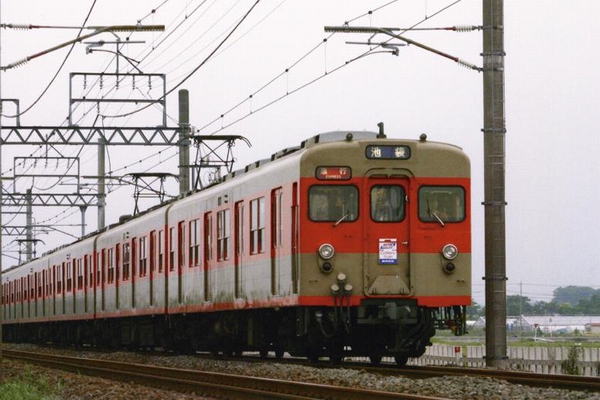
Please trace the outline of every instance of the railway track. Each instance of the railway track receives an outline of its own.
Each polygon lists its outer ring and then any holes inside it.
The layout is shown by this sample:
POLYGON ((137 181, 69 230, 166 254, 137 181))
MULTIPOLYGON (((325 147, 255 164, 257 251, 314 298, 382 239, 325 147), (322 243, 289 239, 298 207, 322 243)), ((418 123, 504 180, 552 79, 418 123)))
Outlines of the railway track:
POLYGON ((550 388, 594 392, 600 392, 600 378, 568 375, 550 374, 510 371, 491 369, 450 367, 444 366, 406 366, 401 369, 388 367, 370 368, 365 369, 370 372, 396 375, 400 373, 405 376, 420 379, 443 376, 477 376, 504 380, 511 383, 543 388, 550 388))
MULTIPOLYGON (((146 364, 141 361, 137 364, 100 360, 89 354, 84 358, 26 351, 4 350, 5 356, 38 364, 115 380, 135 381, 144 385, 166 389, 191 392, 209 395, 214 397, 249 398, 330 398, 351 399, 355 398, 384 399, 432 399, 432 397, 376 391, 285 380, 270 379, 211 372, 204 372, 193 369, 182 369, 158 367, 146 364)), ((564 389, 571 391, 585 391, 589 393, 600 393, 600 378, 565 375, 543 374, 485 369, 479 369, 438 366, 409 366, 401 368, 383 365, 375 367, 368 363, 352 362, 344 362, 341 367, 391 377, 400 375, 414 379, 470 376, 491 378, 515 384, 541 388, 564 389)), ((236 357, 226 360, 249 362, 265 362, 257 357, 236 357)), ((277 363, 307 364, 297 359, 282 358, 277 363)), ((331 362, 319 362, 310 366, 316 367, 331 368, 331 362)), ((197 358, 204 358, 202 354, 197 358)))
POLYGON ((130 381, 158 388, 183 392, 190 392, 209 397, 220 398, 253 399, 370 399, 378 400, 393 399, 431 400, 440 398, 434 397, 396 393, 319 384, 209 372, 161 367, 143 364, 134 364, 105 360, 62 356, 46 353, 42 354, 22 351, 6 350, 3 353, 6 357, 48 367, 115 380, 130 381))

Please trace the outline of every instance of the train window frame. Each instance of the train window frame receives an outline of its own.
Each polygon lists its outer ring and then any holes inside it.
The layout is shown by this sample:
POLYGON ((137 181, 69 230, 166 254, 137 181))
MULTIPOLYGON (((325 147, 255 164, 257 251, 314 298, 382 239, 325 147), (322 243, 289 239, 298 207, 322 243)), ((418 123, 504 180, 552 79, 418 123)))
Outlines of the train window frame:
POLYGON ((200 218, 196 218, 189 222, 189 247, 188 252, 189 260, 189 268, 197 267, 201 265, 200 251, 201 245, 201 223, 200 218))
POLYGON ((127 282, 130 278, 131 251, 131 247, 129 242, 125 242, 122 246, 122 280, 127 282))
POLYGON ((406 217, 406 190, 404 186, 397 184, 379 184, 371 186, 369 194, 370 208, 370 217, 374 222, 389 223, 396 223, 404 221, 406 217), (392 203, 395 196, 401 203, 397 205, 392 203), (400 189, 399 193, 393 193, 392 189, 400 189))
MULTIPOLYGON (((418 191, 418 216, 420 221, 426 223, 440 223, 440 220, 443 224, 450 223, 462 223, 467 217, 466 190, 463 186, 457 185, 422 185, 418 191), (455 208, 454 212, 444 211, 437 212, 431 208, 439 208, 438 204, 431 205, 432 195, 439 199, 444 195, 450 198, 450 202, 458 200, 458 203, 453 206, 455 208), (455 191, 454 197, 450 194, 455 191)), ((448 204, 448 200, 444 200, 444 203, 448 204)))
POLYGON ((138 239, 139 243, 138 244, 139 249, 138 254, 139 263, 138 264, 138 271, 139 277, 143 277, 147 275, 148 269, 148 257, 147 240, 146 236, 143 236, 138 239))
POLYGON ((307 215, 310 221, 315 222, 335 222, 343 220, 343 222, 353 222, 359 219, 360 202, 359 189, 355 184, 316 184, 309 187, 307 192, 308 198, 307 211, 307 215), (347 194, 334 193, 333 191, 340 191, 344 189, 351 189, 353 193, 348 192, 347 194), (350 204, 346 206, 343 200, 341 207, 338 202, 344 198, 350 199, 350 204), (351 195, 354 195, 354 202, 351 195))
POLYGON ((158 273, 162 273, 164 268, 164 251, 165 235, 165 231, 163 230, 159 230, 158 235, 158 261, 157 265, 158 269, 158 273))
POLYGON ((186 244, 186 221, 179 221, 177 225, 177 270, 181 272, 185 268, 186 254, 186 250, 185 252, 186 244))
POLYGON ((115 253, 114 248, 111 247, 107 249, 107 256, 108 278, 108 283, 112 285, 115 281, 116 272, 116 268, 115 253))
POLYGON ((265 253, 266 231, 266 216, 265 212, 266 202, 265 197, 261 196, 250 201, 250 254, 253 255, 265 253))
POLYGON ((230 256, 230 252, 231 222, 231 216, 230 209, 226 208, 217 212, 217 261, 222 261, 229 260, 230 256))

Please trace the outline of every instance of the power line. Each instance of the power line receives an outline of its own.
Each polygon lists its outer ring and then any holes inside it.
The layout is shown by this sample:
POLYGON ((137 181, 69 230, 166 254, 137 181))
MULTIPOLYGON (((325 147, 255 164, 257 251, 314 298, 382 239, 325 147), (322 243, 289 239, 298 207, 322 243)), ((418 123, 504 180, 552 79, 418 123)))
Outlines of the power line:
MULTIPOLYGON (((32 109, 43 97, 45 95, 56 79, 69 58, 77 42, 78 41, 74 41, 71 45, 70 49, 52 78, 46 87, 34 102, 27 108, 21 112, 16 115, 10 116, 4 115, 5 117, 10 118, 15 118, 23 115, 32 109)), ((94 0, 82 25, 85 26, 96 4, 97 0, 94 0)), ((77 39, 79 39, 84 28, 83 27, 78 30, 77 39)))
MULTIPOLYGON (((198 71, 216 52, 231 36, 239 27, 245 20, 250 14, 260 1, 261 0, 257 0, 241 19, 237 24, 229 33, 209 55, 197 66, 183 79, 176 85, 168 91, 161 99, 172 93, 182 85, 198 71)), ((118 115, 110 115, 112 116, 103 115, 108 118, 119 118, 129 116, 139 112, 151 106, 149 105, 142 107, 135 111, 118 115)))

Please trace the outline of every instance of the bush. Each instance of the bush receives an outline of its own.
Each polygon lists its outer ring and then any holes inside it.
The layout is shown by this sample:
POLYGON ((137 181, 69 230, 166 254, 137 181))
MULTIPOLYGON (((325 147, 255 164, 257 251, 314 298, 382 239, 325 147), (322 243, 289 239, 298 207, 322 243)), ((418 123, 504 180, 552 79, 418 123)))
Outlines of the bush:
POLYGON ((579 346, 575 346, 570 348, 567 359, 562 361, 561 364, 562 371, 564 374, 575 375, 581 375, 582 371, 579 365, 579 359, 582 353, 582 348, 579 346))

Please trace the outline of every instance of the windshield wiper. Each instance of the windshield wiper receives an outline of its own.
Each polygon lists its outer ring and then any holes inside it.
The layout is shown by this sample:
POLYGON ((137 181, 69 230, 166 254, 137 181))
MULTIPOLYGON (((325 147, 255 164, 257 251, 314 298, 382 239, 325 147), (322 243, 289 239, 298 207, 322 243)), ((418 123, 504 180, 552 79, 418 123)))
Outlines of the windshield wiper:
POLYGON ((432 212, 432 215, 435 217, 442 227, 445 227, 445 223, 442 220, 437 214, 438 213, 432 212))
POLYGON ((346 212, 334 225, 334 227, 336 227, 342 222, 346 219, 348 218, 349 214, 349 212, 346 212))

